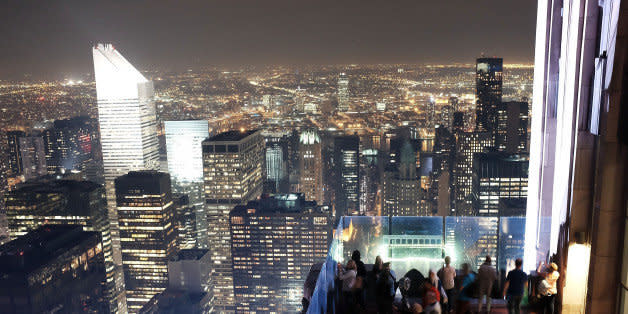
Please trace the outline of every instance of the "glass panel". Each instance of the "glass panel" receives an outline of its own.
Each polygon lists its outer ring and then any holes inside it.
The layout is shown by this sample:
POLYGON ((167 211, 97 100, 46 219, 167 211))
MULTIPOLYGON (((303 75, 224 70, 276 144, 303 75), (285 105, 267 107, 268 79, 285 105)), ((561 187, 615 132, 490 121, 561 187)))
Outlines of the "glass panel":
POLYGON ((497 259, 498 225, 498 217, 493 217, 450 216, 445 218, 445 254, 451 257, 453 267, 460 268, 463 263, 469 263, 472 270, 476 270, 483 262, 486 256, 491 256, 494 266, 497 259))
POLYGON ((517 258, 523 258, 524 252, 525 228, 525 217, 501 217, 499 225, 499 243, 498 266, 499 271, 505 274, 509 271, 515 268, 514 263, 517 258))

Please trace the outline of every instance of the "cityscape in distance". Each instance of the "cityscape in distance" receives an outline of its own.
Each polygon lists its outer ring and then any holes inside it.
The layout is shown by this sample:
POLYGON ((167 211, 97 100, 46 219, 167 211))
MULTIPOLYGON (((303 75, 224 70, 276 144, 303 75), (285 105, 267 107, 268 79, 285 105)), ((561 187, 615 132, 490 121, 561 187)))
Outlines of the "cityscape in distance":
MULTIPOLYGON (((143 14, 135 3, 122 15, 112 3, 93 5, 10 5, 17 12, 33 9, 32 19, 51 7, 50 19, 61 32, 87 25, 93 40, 71 39, 50 52, 50 60, 68 62, 63 52, 81 40, 81 49, 72 53, 78 64, 51 75, 56 66, 33 58, 41 52, 24 53, 23 60, 0 48, 0 57, 16 58, 0 65, 0 118, 0 313, 503 313, 626 313, 628 255, 624 217, 628 209, 628 129, 621 122, 628 118, 626 90, 628 79, 628 13, 626 1, 567 0, 560 4, 538 0, 534 62, 509 47, 534 46, 530 39, 498 24, 520 5, 495 4, 495 22, 482 21, 472 27, 478 42, 468 42, 464 10, 479 10, 465 4, 446 15, 461 33, 452 36, 439 18, 421 15, 425 21, 395 21, 406 11, 362 2, 356 12, 378 19, 373 26, 353 16, 315 28, 309 18, 326 16, 310 5, 285 5, 296 30, 276 28, 286 17, 272 4, 239 9, 223 4, 184 3, 173 9, 171 31, 150 17, 170 6, 160 2, 143 14), (174 36, 189 27, 216 39, 216 51, 198 55, 208 44, 200 38, 196 46, 174 36), (302 33, 321 39, 320 50, 338 46, 323 63, 300 37, 302 33), (238 46, 224 47, 223 31, 241 39, 255 33, 249 57, 238 46), (100 11, 112 13, 109 32, 86 22, 100 11), (214 30, 191 7, 216 9, 208 15, 229 28, 214 30), (437 52, 447 35, 460 42, 459 49, 437 52), (408 44, 407 27, 415 28, 422 45, 408 44), (145 23, 120 32, 120 25, 130 26, 127 14, 145 23), (485 37, 503 32, 514 34, 502 43, 485 37), (423 31, 427 22, 436 23, 437 39, 423 31), (164 37, 164 42, 138 33, 147 28, 164 37), (220 56, 225 65, 202 65, 206 60, 220 56), (231 22, 218 14, 239 11, 231 22), (381 53, 385 42, 398 54, 381 53), (340 39, 347 33, 357 37, 348 43, 340 39), (614 295, 601 296, 601 285, 614 295), (181 44, 181 53, 173 53, 175 43, 181 44), (418 58, 406 57, 413 50, 418 58)), ((10 29, 16 51, 23 51, 29 34, 10 29)), ((328 9, 345 12, 352 4, 324 4, 328 9)), ((35 24, 24 27, 58 38, 35 24)), ((440 4, 425 4, 426 12, 439 10, 440 4)), ((404 2, 402 8, 421 8, 404 2)))

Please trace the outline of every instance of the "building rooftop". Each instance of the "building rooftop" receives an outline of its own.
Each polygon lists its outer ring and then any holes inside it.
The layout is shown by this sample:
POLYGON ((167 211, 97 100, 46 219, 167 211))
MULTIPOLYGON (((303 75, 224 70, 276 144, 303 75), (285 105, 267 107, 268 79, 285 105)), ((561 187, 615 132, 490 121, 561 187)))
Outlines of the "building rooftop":
POLYGON ((305 210, 315 209, 317 205, 315 201, 306 201, 304 195, 301 193, 293 193, 289 194, 275 194, 262 196, 259 200, 251 201, 246 205, 239 205, 234 208, 231 213, 244 213, 249 209, 255 209, 267 213, 271 212, 280 213, 288 213, 301 212, 305 210))
POLYGON ((46 225, 34 230, 21 237, 0 246, 0 274, 5 274, 13 272, 29 272, 41 266, 84 241, 89 237, 98 236, 99 232, 91 232, 83 231, 81 226, 75 225, 46 225))
POLYGON ((39 181, 31 181, 27 183, 21 184, 12 192, 14 193, 67 193, 70 191, 74 191, 89 192, 102 187, 102 186, 96 183, 89 181, 67 180, 43 180, 39 181))
POLYGON ((206 141, 211 142, 232 142, 239 141, 259 131, 255 129, 253 130, 247 130, 241 131, 237 130, 233 130, 221 133, 213 136, 207 139, 206 141))
POLYGON ((190 260, 199 260, 209 252, 209 250, 207 249, 183 249, 178 252, 172 259, 171 257, 171 261, 190 260))

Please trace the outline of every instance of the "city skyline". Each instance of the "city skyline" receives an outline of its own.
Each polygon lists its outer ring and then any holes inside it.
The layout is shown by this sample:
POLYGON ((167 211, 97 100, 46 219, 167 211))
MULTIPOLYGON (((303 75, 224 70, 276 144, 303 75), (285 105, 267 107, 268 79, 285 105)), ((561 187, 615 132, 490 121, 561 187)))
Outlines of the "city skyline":
POLYGON ((124 53, 134 58, 129 61, 140 68, 148 70, 180 70, 216 65, 395 63, 461 62, 484 54, 488 56, 498 55, 516 62, 531 62, 533 54, 535 3, 487 0, 480 4, 464 1, 445 2, 403 0, 391 7, 382 7, 371 1, 328 1, 321 3, 278 1, 253 2, 247 0, 236 4, 214 1, 185 1, 173 9, 161 0, 147 6, 141 3, 126 3, 123 11, 114 3, 40 3, 8 2, 0 12, 0 29, 4 35, 0 40, 0 66, 3 70, 2 79, 33 77, 40 78, 63 78, 80 77, 90 72, 90 59, 83 54, 92 45, 103 40, 125 48, 124 53), (491 8, 491 18, 481 18, 487 6, 491 8), (44 46, 48 49, 33 49, 44 46))
POLYGON ((70 0, 63 2, 7 2, 0 6, 0 162, 0 307, 6 313, 70 312, 119 313, 311 313, 414 312, 419 304, 425 313, 440 312, 439 306, 466 313, 471 303, 482 314, 484 294, 488 311, 534 313, 628 313, 628 257, 628 206, 628 135, 626 102, 628 85, 628 0, 577 0, 525 2, 400 0, 392 4, 369 0, 303 2, 283 0, 229 2, 185 0, 174 6, 165 0, 93 3, 70 0), (422 280, 435 274, 444 285, 436 292, 422 280))

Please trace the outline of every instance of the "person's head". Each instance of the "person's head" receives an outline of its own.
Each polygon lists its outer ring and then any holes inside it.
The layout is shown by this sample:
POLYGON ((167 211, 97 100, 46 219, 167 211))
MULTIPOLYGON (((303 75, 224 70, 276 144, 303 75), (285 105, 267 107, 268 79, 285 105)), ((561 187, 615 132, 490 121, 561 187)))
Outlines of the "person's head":
POLYGON ((558 265, 556 263, 552 262, 550 265, 550 270, 554 271, 558 271, 558 265))
POLYGON ((448 266, 450 265, 451 261, 451 260, 450 256, 446 256, 444 262, 445 260, 445 264, 448 266))
POLYGON ((467 263, 463 263, 462 266, 462 270, 463 274, 469 274, 470 272, 470 265, 467 263))
POLYGON ((387 262, 383 264, 383 270, 388 271, 392 270, 391 269, 391 265, 390 262, 387 262))
POLYGON ((361 257, 361 255, 359 251, 360 250, 354 250, 352 253, 352 260, 356 261, 360 261, 361 257))
POLYGON ((383 262, 380 256, 378 256, 380 255, 376 256, 375 262, 374 264, 377 268, 381 270, 383 265, 383 262))
POLYGON ((520 269, 522 266, 522 260, 521 258, 517 258, 515 261, 515 265, 517 269, 520 269))
POLYGON ((356 264, 354 260, 349 260, 346 266, 347 269, 350 270, 356 270, 357 268, 356 264))
POLYGON ((436 280, 437 278, 436 272, 432 269, 430 269, 429 272, 429 276, 430 280, 436 280))
POLYGON ((412 313, 414 314, 418 314, 423 313, 423 308, 421 304, 419 303, 415 303, 412 307, 412 313))
POLYGON ((491 264, 492 259, 491 258, 488 254, 485 258, 485 259, 484 263, 487 264, 491 264))

